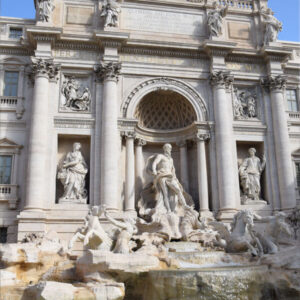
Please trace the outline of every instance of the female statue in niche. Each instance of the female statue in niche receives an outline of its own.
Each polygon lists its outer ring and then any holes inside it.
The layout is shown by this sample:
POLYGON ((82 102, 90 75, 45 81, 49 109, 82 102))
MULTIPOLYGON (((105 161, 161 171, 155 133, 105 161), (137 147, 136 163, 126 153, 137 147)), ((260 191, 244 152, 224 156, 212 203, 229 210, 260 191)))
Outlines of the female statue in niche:
POLYGON ((81 152, 81 144, 77 142, 73 144, 73 151, 68 153, 65 158, 61 167, 58 172, 57 178, 61 181, 64 187, 64 192, 63 197, 59 198, 59 202, 68 202, 87 203, 87 192, 85 188, 85 178, 88 171, 87 165, 81 152))
POLYGON ((218 37, 223 34, 222 33, 223 23, 223 19, 226 15, 228 10, 228 6, 227 4, 225 8, 220 8, 216 1, 213 4, 213 8, 212 10, 208 12, 207 21, 208 28, 210 33, 210 37, 218 37))
POLYGON ((251 204, 251 201, 261 201, 260 198, 261 186, 260 182, 261 174, 265 168, 266 162, 265 155, 262 161, 256 156, 255 157, 256 152, 256 148, 251 148, 247 151, 249 152, 249 157, 244 160, 241 165, 239 169, 240 179, 241 177, 241 183, 245 200, 243 204, 251 204))

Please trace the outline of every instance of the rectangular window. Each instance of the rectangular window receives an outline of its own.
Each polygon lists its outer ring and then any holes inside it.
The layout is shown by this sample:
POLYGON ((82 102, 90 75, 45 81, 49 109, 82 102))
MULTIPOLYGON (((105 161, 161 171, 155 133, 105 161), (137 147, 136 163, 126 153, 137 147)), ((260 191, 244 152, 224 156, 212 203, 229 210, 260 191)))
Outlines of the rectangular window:
POLYGON ((11 179, 12 161, 12 156, 8 155, 0 155, 0 184, 11 184, 11 179))
POLYGON ((286 95, 287 101, 288 111, 295 112, 299 111, 298 110, 298 108, 297 97, 296 90, 291 89, 287 89, 286 91, 286 95))
POLYGON ((295 163, 296 167, 296 177, 297 187, 300 188, 300 162, 297 162, 295 163))
POLYGON ((7 243, 7 227, 0 227, 0 243, 7 243))
POLYGON ((9 38, 14 39, 19 39, 23 34, 23 30, 24 29, 20 28, 11 27, 9 31, 9 38))
POLYGON ((18 82, 19 72, 11 71, 5 71, 4 82, 4 96, 8 96, 17 97, 18 89, 18 82))

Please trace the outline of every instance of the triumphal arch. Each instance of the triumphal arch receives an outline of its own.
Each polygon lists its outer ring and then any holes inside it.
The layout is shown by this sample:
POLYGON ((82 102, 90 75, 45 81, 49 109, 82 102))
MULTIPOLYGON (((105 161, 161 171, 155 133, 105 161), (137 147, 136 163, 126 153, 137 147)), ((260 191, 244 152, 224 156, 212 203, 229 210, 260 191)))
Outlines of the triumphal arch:
POLYGON ((151 183, 160 188, 163 206, 168 211, 165 192, 191 200, 190 204, 203 216, 229 222, 238 211, 249 208, 263 216, 269 216, 278 211, 291 211, 300 199, 300 95, 299 91, 300 47, 298 43, 278 41, 277 36, 282 29, 282 24, 268 7, 268 0, 102 0, 35 0, 36 19, 0 18, 0 220, 1 240, 9 242, 21 241, 27 233, 55 231, 64 239, 68 240, 82 223, 90 207, 104 205, 114 219, 126 217, 134 218, 147 208, 147 195, 151 194, 151 183), (154 158, 156 154, 166 155, 158 159, 154 158))

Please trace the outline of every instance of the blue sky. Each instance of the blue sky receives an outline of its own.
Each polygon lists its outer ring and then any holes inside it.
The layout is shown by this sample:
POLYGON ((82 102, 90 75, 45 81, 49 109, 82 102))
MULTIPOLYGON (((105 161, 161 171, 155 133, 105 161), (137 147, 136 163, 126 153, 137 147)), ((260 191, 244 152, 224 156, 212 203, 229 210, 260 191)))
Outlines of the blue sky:
MULTIPOLYGON (((279 40, 295 41, 300 42, 300 0, 269 0, 269 5, 275 13, 275 15, 283 24, 283 31, 279 35, 279 40)), ((1 6, 0 16, 20 17, 25 18, 34 18, 35 11, 34 8, 34 0, 0 0, 1 6)))

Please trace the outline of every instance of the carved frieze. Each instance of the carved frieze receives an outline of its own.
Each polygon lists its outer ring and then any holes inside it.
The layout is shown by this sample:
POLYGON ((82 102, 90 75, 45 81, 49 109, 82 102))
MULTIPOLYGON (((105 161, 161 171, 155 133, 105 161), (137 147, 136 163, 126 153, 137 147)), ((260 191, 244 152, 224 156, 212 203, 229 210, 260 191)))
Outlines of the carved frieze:
POLYGON ((94 70, 99 81, 107 80, 111 80, 118 81, 121 69, 121 63, 117 62, 100 62, 100 64, 96 66, 95 66, 94 70))
POLYGON ((239 88, 235 88, 234 91, 233 109, 234 119, 239 120, 258 118, 257 105, 257 95, 255 90, 251 89, 239 88))

